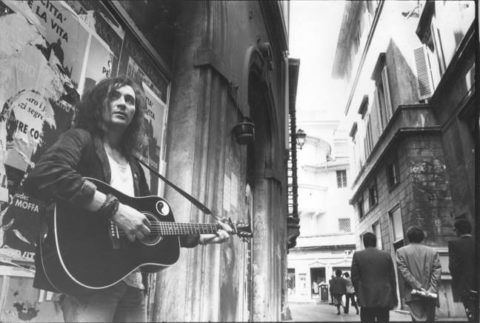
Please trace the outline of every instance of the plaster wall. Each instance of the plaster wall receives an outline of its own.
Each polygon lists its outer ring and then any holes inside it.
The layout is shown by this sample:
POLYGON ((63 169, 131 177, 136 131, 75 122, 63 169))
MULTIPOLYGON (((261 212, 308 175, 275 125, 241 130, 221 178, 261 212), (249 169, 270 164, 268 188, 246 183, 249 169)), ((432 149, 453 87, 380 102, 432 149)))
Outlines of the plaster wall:
MULTIPOLYGON (((280 317, 286 253, 286 175, 285 134, 285 74, 283 55, 278 49, 278 44, 272 44, 272 63, 274 68, 270 69, 260 53, 262 79, 267 85, 259 91, 263 104, 251 105, 249 101, 249 61, 260 42, 272 41, 266 29, 262 10, 257 2, 181 2, 178 20, 179 27, 175 41, 175 54, 169 122, 167 175, 180 186, 205 202, 217 216, 250 223, 255 236, 251 258, 248 258, 246 245, 234 236, 226 245, 199 247, 191 250, 183 249, 180 262, 171 270, 166 270, 160 275, 157 287, 157 319, 171 321, 243 321, 253 317, 259 320, 276 320, 280 317), (230 131, 242 115, 253 117, 258 132, 253 151, 257 159, 251 170, 247 169, 247 147, 239 145, 230 131), (253 216, 248 216, 245 198, 248 171, 253 174, 252 188, 254 195, 253 216), (248 280, 253 280, 253 290, 248 287, 248 280), (251 261, 252 271, 247 270, 251 261)), ((209 222, 214 220, 202 214, 171 190, 167 190, 167 195, 180 220, 195 222, 209 222)))

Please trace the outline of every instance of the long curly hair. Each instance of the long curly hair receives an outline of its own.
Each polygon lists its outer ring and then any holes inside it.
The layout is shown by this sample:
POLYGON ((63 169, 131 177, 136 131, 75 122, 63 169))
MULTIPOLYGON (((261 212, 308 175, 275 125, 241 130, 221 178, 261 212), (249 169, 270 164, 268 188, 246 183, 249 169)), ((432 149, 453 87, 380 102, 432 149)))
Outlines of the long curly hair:
POLYGON ((77 105, 77 110, 74 125, 74 127, 84 129, 102 138, 106 131, 105 122, 103 118, 103 111, 108 105, 111 92, 124 86, 129 86, 133 88, 135 95, 135 113, 131 122, 124 133, 121 142, 121 150, 124 155, 129 158, 133 157, 135 153, 139 152, 144 144, 144 115, 146 107, 146 99, 143 91, 135 82, 128 78, 123 76, 104 79, 99 82, 91 89, 85 93, 80 101, 77 105))

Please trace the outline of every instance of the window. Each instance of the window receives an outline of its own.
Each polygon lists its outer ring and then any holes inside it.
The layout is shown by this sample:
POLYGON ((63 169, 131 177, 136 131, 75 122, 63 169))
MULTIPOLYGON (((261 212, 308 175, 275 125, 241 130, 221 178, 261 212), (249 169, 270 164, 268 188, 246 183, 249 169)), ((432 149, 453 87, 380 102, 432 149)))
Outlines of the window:
POLYGON ((357 122, 354 122, 350 131, 349 135, 352 139, 352 140, 355 144, 355 138, 357 133, 358 127, 357 122))
POLYGON ((373 72, 371 78, 375 83, 375 92, 376 104, 375 108, 378 109, 377 113, 378 123, 382 131, 385 128, 393 113, 391 100, 389 83, 388 70, 386 64, 386 53, 380 53, 376 64, 373 72))
POLYGON ((372 230, 375 235, 376 235, 377 239, 377 247, 379 250, 383 250, 382 234, 381 231, 380 221, 378 221, 372 225, 372 230))
POLYGON ((378 204, 378 195, 377 190, 376 183, 374 183, 369 187, 368 191, 369 203, 369 207, 370 209, 376 205, 378 204))
POLYGON ((392 115, 392 108, 390 98, 388 75, 387 67, 385 66, 382 71, 381 78, 377 83, 377 88, 379 100, 379 112, 380 110, 382 128, 385 128, 392 115))
POLYGON ((425 100, 430 98, 433 93, 433 80, 432 71, 430 66, 430 62, 426 46, 421 46, 421 47, 414 49, 414 53, 415 61, 417 76, 417 85, 418 95, 420 100, 425 100))
POLYGON ((290 290, 294 290, 295 288, 295 268, 288 268, 287 283, 287 288, 288 288, 290 292, 290 290))
POLYGON ((435 18, 433 18, 431 22, 431 27, 430 25, 431 30, 430 34, 434 45, 434 51, 436 55, 437 60, 441 76, 445 73, 446 67, 444 55, 443 50, 442 42, 439 30, 436 24, 435 18))
POLYGON ((361 198, 357 203, 357 209, 359 216, 359 217, 361 220, 364 216, 363 202, 363 198, 361 198))
POLYGON ((364 139, 364 144, 365 160, 369 159, 368 158, 368 157, 373 149, 374 143, 372 133, 372 128, 370 120, 370 116, 368 116, 366 122, 366 135, 364 139))
POLYGON ((387 165, 387 177, 389 188, 391 189, 396 186, 399 182, 399 177, 398 162, 395 162, 395 161, 387 165))
POLYGON ((346 170, 338 170, 336 171, 337 181, 337 186, 338 188, 342 188, 347 186, 347 179, 346 170))
POLYGON ((434 1, 427 1, 423 9, 416 31, 418 37, 428 50, 431 65, 427 66, 432 69, 433 81, 435 85, 439 83, 441 76, 446 72, 446 65, 441 36, 437 24, 435 14, 435 5, 434 1))
POLYGON ((393 241, 396 242, 400 241, 404 239, 403 229, 403 225, 401 215, 400 208, 397 204, 397 206, 389 212, 389 216, 392 229, 393 233, 393 241))
POLYGON ((299 273, 298 278, 299 276, 299 288, 305 290, 307 289, 306 278, 306 273, 299 273))
POLYGON ((338 219, 339 229, 340 232, 351 232, 351 220, 348 218, 340 218, 342 219, 338 219))
POLYGON ((367 94, 366 96, 365 94, 360 105, 358 112, 361 116, 363 120, 364 118, 368 108, 368 104, 369 102, 367 94))

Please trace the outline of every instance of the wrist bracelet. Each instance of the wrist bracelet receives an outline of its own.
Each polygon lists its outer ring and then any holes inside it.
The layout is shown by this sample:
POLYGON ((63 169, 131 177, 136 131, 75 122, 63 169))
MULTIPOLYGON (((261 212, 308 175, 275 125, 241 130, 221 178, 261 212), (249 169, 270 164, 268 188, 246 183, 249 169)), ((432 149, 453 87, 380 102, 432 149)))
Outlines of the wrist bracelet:
POLYGON ((110 220, 113 216, 118 210, 120 202, 119 201, 115 196, 109 193, 110 194, 107 194, 105 202, 104 202, 100 208, 96 213, 100 216, 110 220))

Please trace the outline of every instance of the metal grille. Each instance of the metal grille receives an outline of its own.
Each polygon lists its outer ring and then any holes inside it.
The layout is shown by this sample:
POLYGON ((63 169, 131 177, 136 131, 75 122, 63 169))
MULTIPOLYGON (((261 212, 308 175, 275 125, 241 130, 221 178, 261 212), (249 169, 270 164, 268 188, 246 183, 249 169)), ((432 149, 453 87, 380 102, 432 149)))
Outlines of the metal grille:
POLYGON ((347 185, 347 181, 346 170, 338 170, 337 172, 336 170, 337 180, 337 184, 338 188, 346 187, 347 185))
POLYGON ((342 232, 351 232, 351 220, 348 218, 341 218, 343 219, 338 219, 339 227, 339 231, 342 232))

